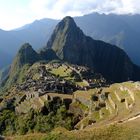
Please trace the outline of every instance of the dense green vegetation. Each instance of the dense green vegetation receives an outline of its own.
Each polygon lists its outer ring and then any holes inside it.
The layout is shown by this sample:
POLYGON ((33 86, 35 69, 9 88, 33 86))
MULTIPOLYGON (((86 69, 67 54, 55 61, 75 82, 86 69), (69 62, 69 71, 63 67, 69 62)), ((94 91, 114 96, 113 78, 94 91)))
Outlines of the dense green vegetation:
POLYGON ((55 129, 51 132, 46 134, 38 134, 40 133, 31 134, 23 136, 17 136, 12 138, 15 140, 139 140, 138 132, 136 132, 136 131, 123 126, 112 125, 108 127, 99 128, 90 130, 72 131, 71 132, 66 130, 66 129, 60 127, 55 129))
POLYGON ((25 134, 29 132, 40 132, 44 133, 49 132, 56 127, 60 126, 64 127, 69 130, 71 130, 73 125, 73 117, 70 115, 68 113, 64 105, 62 105, 53 111, 52 110, 49 114, 45 114, 45 112, 36 112, 33 110, 32 110, 27 114, 18 115, 14 112, 10 110, 3 110, 0 114, 0 134, 6 135, 21 134, 25 134))
POLYGON ((18 84, 22 83, 25 79, 25 76, 27 72, 30 67, 30 64, 27 64, 25 65, 21 68, 18 67, 14 68, 14 69, 5 81, 4 80, 1 86, 2 86, 0 89, 0 93, 2 93, 11 88, 13 85, 18 83, 18 84))

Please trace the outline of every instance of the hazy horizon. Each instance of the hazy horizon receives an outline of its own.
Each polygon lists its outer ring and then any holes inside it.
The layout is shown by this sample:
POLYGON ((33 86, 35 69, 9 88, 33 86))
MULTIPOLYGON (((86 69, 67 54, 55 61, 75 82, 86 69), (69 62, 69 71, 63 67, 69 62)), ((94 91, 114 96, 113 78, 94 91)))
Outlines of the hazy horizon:
POLYGON ((26 24, 32 23, 33 21, 38 20, 43 18, 60 19, 61 19, 66 16, 70 16, 74 17, 77 16, 81 16, 95 12, 109 14, 109 13, 120 14, 139 14, 140 12, 140 3, 136 0, 89 0, 85 1, 79 0, 76 1, 72 0, 40 0, 42 1, 36 0, 26 0, 22 1, 16 0, 0 0, 0 17, 1 21, 0 25, 0 29, 7 30, 16 29, 16 28, 24 26, 26 24))

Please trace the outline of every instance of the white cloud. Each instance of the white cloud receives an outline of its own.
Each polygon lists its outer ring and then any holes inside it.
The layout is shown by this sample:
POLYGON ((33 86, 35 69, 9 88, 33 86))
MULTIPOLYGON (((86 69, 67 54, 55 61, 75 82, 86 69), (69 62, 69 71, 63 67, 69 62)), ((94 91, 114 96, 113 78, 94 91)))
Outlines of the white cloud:
POLYGON ((140 1, 138 0, 50 0, 52 1, 46 0, 40 0, 42 1, 36 0, 32 0, 30 4, 30 8, 34 11, 31 12, 35 12, 38 17, 42 17, 45 15, 46 17, 55 18, 61 18, 67 15, 76 16, 78 16, 90 13, 91 12, 96 12, 109 14, 107 13, 127 14, 129 13, 133 14, 136 13, 140 13, 140 1))
MULTIPOLYGON (((107 13, 107 14, 111 13, 122 14, 129 14, 129 13, 133 14, 137 13, 134 11, 139 8, 140 8, 140 0, 138 3, 138 0, 98 0, 101 2, 99 3, 98 4, 95 10, 95 11, 103 13, 107 13)), ((139 14, 140 12, 140 11, 138 12, 139 14)))
POLYGON ((97 0, 66 0, 51 0, 53 1, 45 0, 40 0, 42 1, 36 0, 32 0, 30 4, 30 8, 33 13, 36 14, 36 17, 41 18, 45 16, 51 18, 59 19, 67 15, 74 16, 78 16, 89 13, 92 9, 96 8, 97 4, 97 0))
POLYGON ((132 14, 136 13, 140 13, 140 1, 138 0, 24 0, 24 4, 23 5, 23 1, 15 0, 0 0, 0 17, 1 21, 0 24, 0 28, 8 29, 15 28, 17 27, 33 21, 34 20, 48 17, 49 18, 60 19, 67 15, 72 16, 79 16, 93 12, 106 13, 106 14, 113 13, 122 14, 126 14, 130 13, 132 14))

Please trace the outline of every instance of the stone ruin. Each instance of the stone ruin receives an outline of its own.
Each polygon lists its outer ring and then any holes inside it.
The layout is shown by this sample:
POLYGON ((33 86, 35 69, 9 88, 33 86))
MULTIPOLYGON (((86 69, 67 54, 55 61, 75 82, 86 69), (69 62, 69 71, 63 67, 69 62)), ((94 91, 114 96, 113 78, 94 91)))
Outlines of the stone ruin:
POLYGON ((72 93, 79 88, 74 84, 71 82, 60 78, 48 72, 47 71, 45 66, 40 66, 42 67, 39 67, 40 78, 38 80, 34 80, 30 77, 28 77, 24 83, 19 85, 17 85, 17 89, 23 91, 32 91, 42 93, 48 92, 61 93, 68 94, 72 93))
POLYGON ((119 88, 121 91, 126 91, 130 96, 134 103, 135 99, 134 94, 129 88, 122 86, 119 88))

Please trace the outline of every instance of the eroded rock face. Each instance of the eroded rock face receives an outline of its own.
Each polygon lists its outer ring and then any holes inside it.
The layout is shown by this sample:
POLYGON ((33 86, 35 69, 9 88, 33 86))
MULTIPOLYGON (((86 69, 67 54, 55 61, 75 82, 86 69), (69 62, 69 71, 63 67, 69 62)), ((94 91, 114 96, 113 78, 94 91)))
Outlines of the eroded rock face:
POLYGON ((121 49, 113 45, 106 43, 102 41, 93 40, 92 38, 85 36, 81 29, 79 28, 71 17, 66 17, 57 25, 52 35, 47 44, 47 48, 52 48, 60 59, 67 61, 71 63, 81 65, 85 65, 99 72, 106 78, 113 81, 124 81, 129 79, 136 80, 140 77, 135 76, 140 74, 140 70, 139 72, 137 68, 137 74, 133 71, 136 69, 135 67, 125 52, 121 49))

